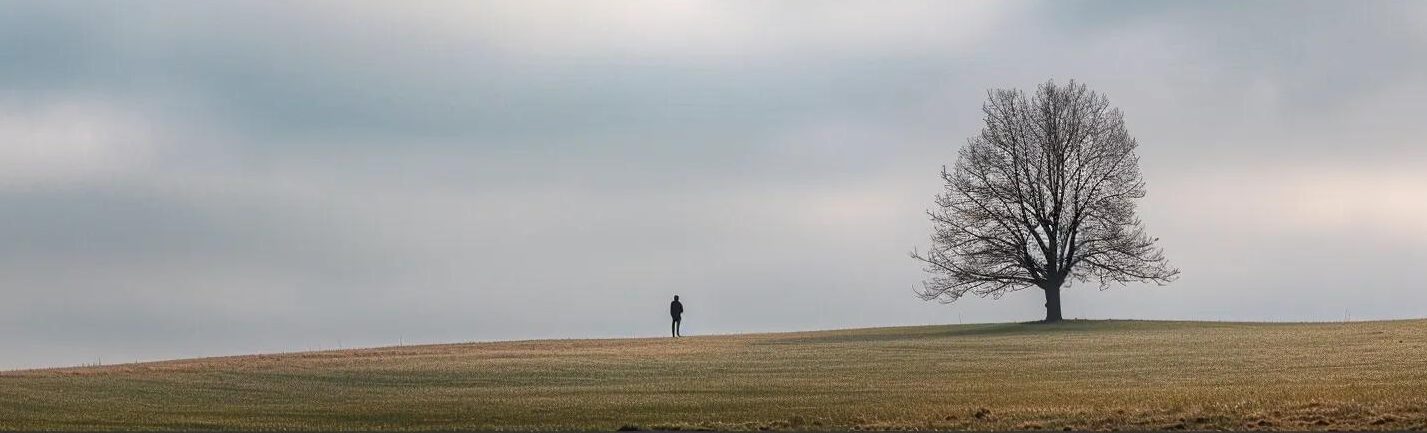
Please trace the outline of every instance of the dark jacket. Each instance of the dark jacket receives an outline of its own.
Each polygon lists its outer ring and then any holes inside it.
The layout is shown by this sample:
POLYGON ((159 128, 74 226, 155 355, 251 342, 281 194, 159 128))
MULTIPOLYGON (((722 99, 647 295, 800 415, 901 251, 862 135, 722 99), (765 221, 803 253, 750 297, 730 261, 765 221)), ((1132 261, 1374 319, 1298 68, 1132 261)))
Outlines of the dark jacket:
POLYGON ((671 302, 670 308, 670 312, 671 316, 677 317, 681 315, 684 310, 681 302, 676 300, 671 302))

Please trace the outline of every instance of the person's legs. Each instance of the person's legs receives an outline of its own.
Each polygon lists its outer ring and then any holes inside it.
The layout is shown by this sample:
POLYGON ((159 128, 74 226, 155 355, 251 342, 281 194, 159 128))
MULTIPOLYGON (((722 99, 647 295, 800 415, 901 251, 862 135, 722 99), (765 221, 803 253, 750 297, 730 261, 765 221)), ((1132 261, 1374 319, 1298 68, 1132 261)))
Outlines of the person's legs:
POLYGON ((674 337, 678 337, 677 333, 678 319, 672 319, 671 326, 671 336, 674 337))

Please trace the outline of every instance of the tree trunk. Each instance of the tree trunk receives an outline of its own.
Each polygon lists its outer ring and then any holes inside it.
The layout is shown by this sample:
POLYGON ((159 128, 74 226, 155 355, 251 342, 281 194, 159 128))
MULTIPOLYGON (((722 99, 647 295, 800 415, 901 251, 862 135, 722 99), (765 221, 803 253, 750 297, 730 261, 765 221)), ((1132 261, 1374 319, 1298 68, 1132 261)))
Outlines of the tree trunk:
POLYGON ((1046 315, 1045 322, 1049 323, 1062 320, 1061 303, 1060 295, 1061 289, 1059 284, 1043 286, 1046 296, 1046 315))

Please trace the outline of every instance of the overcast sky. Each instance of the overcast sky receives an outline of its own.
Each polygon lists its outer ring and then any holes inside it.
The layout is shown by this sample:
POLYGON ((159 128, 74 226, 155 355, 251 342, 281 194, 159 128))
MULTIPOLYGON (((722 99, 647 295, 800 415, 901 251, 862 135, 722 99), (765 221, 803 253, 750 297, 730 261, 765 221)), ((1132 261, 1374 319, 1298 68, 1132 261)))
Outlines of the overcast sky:
POLYGON ((930 226, 923 213, 941 187, 937 171, 978 128, 986 90, 1076 79, 1109 96, 1136 137, 1149 192, 1140 214, 1184 275, 1170 286, 1072 287, 1065 295, 1066 317, 1222 320, 1352 320, 1427 316, 1427 121, 1427 4, 1419 2, 541 2, 35 2, 0 3, 0 369, 325 348, 481 340, 664 335, 669 297, 683 296, 689 334, 1040 319, 1044 295, 1035 289, 948 305, 919 301, 911 290, 924 276, 907 252, 927 245, 930 226))

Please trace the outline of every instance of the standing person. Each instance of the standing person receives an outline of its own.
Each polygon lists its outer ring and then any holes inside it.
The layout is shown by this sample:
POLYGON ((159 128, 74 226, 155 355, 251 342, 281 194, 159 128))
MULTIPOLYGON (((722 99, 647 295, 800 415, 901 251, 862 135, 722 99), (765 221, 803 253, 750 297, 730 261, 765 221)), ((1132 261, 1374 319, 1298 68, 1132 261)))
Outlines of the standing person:
POLYGON ((681 320, 681 316, 684 310, 682 304, 679 300, 679 296, 675 295, 673 300, 670 305, 670 312, 672 319, 672 331, 673 337, 679 337, 679 327, 681 320))

